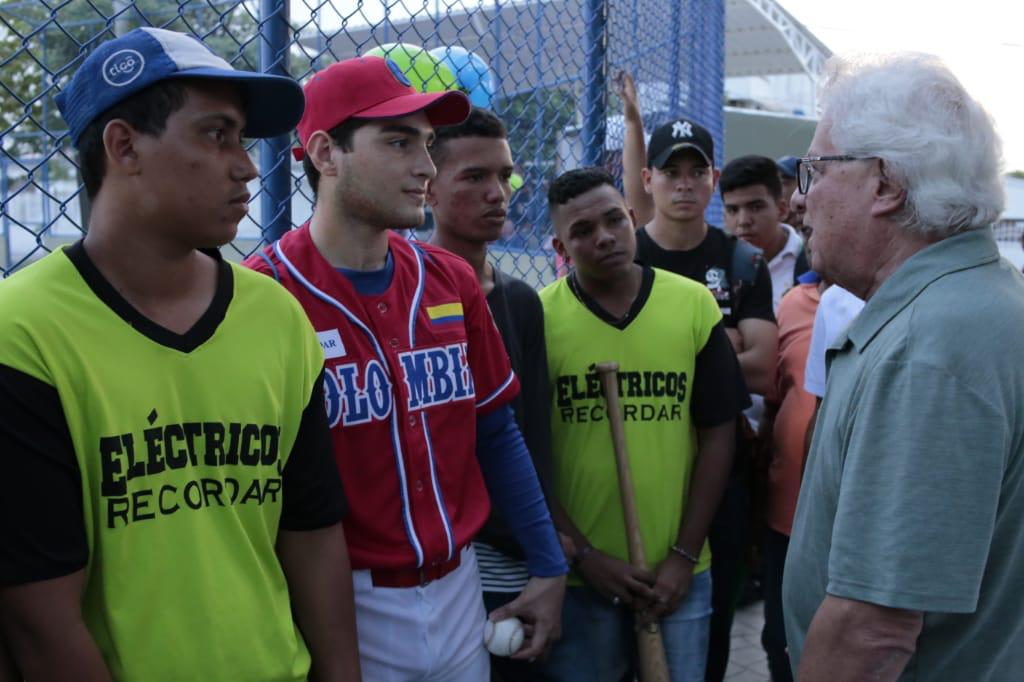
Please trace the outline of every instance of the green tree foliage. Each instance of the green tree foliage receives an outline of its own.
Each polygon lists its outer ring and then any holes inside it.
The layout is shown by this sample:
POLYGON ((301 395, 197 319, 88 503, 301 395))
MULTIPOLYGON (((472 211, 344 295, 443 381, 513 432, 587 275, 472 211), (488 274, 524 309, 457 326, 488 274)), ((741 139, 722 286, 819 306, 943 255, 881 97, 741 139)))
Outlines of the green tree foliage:
POLYGON ((239 68, 257 70, 259 63, 259 42, 257 28, 257 7, 253 0, 12 0, 0 3, 0 133, 4 151, 16 158, 50 153, 66 129, 53 100, 61 85, 67 82, 89 51, 103 41, 140 26, 156 26, 191 33, 199 37, 218 54, 239 68))
POLYGON ((503 120, 510 123, 509 143, 516 159, 523 164, 533 164, 536 159, 548 168, 553 168, 557 155, 557 145, 565 130, 576 123, 577 98, 570 88, 547 88, 511 96, 500 101, 496 108, 503 120))

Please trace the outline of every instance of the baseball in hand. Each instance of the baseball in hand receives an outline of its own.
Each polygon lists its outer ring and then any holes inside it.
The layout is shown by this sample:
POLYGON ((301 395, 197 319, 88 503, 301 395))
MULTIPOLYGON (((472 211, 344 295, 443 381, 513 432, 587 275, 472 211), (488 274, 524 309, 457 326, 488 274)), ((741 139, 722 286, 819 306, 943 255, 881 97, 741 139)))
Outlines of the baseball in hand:
POLYGON ((504 657, 510 656, 521 648, 524 638, 524 631, 522 623, 518 618, 513 617, 496 622, 486 620, 484 635, 484 645, 491 654, 504 657))

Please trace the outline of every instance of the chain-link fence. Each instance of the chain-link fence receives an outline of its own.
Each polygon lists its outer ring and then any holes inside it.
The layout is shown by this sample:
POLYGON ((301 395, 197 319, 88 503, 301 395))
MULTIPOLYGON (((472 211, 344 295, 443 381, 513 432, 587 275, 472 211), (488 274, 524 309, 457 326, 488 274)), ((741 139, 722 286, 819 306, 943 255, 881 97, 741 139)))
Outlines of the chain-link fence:
MULTIPOLYGON (((19 0, 0 3, 0 199, 2 203, 0 272, 4 277, 61 244, 78 239, 86 228, 88 208, 75 163, 76 157, 53 99, 90 51, 105 40, 144 24, 193 33, 237 68, 288 74, 301 81, 332 62, 384 48, 423 88, 462 87, 477 104, 487 104, 505 120, 522 185, 512 199, 504 237, 492 249, 502 269, 540 285, 555 276, 545 195, 546 184, 559 172, 585 164, 600 164, 619 174, 623 131, 621 105, 609 84, 623 68, 635 75, 648 129, 672 116, 686 114, 704 123, 722 149, 724 0, 182 0, 19 0)), ((224 255, 239 259, 310 216, 312 199, 299 165, 286 153, 293 141, 286 137, 253 144, 251 152, 262 176, 253 183, 251 211, 224 255)), ((710 220, 720 217, 717 203, 710 208, 710 220)))

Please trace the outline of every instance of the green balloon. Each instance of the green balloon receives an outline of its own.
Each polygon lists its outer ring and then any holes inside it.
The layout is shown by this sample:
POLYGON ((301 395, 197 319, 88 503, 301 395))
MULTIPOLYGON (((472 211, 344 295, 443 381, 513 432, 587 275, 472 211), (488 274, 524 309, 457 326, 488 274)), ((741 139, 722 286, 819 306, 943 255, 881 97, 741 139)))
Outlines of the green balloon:
POLYGON ((367 51, 366 56, 377 56, 391 59, 406 76, 414 88, 422 92, 439 92, 457 89, 458 80, 449 68, 423 48, 415 45, 402 43, 388 43, 367 51))

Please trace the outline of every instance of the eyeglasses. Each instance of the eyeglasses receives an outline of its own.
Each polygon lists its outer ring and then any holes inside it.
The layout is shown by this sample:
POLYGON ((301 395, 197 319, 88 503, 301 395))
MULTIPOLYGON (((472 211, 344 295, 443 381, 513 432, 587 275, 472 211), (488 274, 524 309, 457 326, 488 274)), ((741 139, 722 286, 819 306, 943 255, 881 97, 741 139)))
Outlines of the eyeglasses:
POLYGON ((843 162, 847 161, 868 160, 880 158, 875 156, 833 155, 821 156, 803 157, 798 159, 797 170, 798 190, 800 194, 807 194, 814 177, 814 169, 812 164, 819 162, 834 161, 838 161, 843 162))

